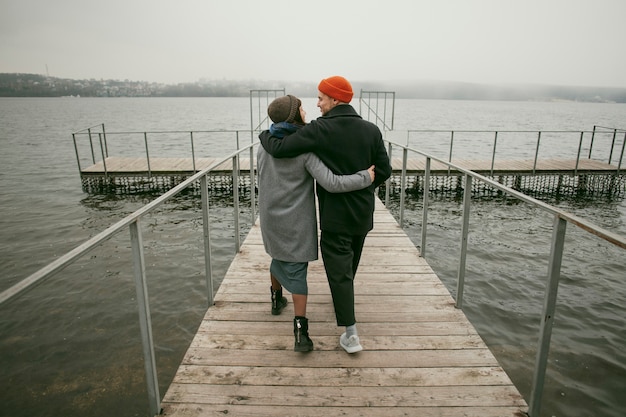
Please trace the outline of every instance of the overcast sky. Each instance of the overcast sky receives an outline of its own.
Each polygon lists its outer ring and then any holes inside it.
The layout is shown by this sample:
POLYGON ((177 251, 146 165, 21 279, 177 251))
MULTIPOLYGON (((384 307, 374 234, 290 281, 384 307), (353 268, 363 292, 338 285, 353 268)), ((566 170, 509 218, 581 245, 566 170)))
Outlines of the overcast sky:
POLYGON ((127 79, 170 83, 193 82, 202 79, 237 79, 313 81, 332 75, 342 75, 353 81, 431 80, 502 84, 517 83, 626 87, 626 0, 232 0, 0 0, 0 72, 36 73, 65 78, 127 79))

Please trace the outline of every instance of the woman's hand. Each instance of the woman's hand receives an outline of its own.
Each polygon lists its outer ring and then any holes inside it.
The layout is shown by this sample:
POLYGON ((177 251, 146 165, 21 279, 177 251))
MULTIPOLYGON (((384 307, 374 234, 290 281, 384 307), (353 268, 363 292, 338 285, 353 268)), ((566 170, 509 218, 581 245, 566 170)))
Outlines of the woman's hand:
POLYGON ((372 183, 374 182, 375 176, 375 167, 373 164, 368 170, 372 183))

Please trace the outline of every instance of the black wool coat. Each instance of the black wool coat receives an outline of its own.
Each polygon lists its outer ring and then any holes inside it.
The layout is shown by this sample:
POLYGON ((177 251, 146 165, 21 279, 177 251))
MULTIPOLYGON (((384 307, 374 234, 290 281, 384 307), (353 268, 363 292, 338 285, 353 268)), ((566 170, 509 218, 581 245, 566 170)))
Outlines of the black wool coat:
POLYGON ((391 166, 379 128, 373 123, 363 120, 350 104, 341 104, 292 134, 282 139, 271 136, 268 131, 262 132, 259 136, 262 145, 267 152, 276 158, 292 157, 307 152, 313 152, 336 174, 352 174, 375 165, 375 179, 371 187, 346 193, 331 193, 318 184, 317 189, 320 213, 320 226, 323 231, 346 234, 365 235, 373 228, 374 196, 375 188, 391 176, 391 166))

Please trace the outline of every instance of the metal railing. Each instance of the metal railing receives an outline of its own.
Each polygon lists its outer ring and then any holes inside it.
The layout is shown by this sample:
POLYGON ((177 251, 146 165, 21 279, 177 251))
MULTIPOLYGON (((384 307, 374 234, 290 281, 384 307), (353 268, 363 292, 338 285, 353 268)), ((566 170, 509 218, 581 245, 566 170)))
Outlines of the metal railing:
MULTIPOLYGON (((521 135, 528 140, 527 147, 520 151, 525 152, 530 146, 534 150, 531 156, 534 162, 532 172, 535 173, 540 156, 541 144, 546 142, 546 136, 553 136, 547 140, 556 141, 559 146, 577 144, 575 176, 581 158, 596 159, 611 164, 617 163, 616 174, 621 171, 626 151, 626 130, 599 126, 593 126, 593 131, 543 130, 538 131, 506 130, 410 130, 394 132, 394 136, 406 134, 405 146, 411 146, 412 142, 418 142, 420 136, 427 135, 428 142, 435 142, 439 137, 448 138, 447 153, 447 162, 452 162, 455 149, 455 137, 457 142, 460 135, 471 135, 472 144, 480 140, 489 140, 491 149, 491 175, 493 172, 499 149, 498 145, 506 144, 506 135, 521 135), (604 137, 607 142, 598 151, 597 137, 604 137), (596 156, 600 151, 606 155, 596 156)), ((188 153, 195 165, 197 141, 194 137, 203 134, 228 134, 236 132, 238 144, 241 131, 250 134, 250 143, 254 142, 256 134, 268 121, 266 116, 251 130, 239 130, 235 131, 219 130, 107 132, 103 123, 72 133, 73 140, 79 171, 83 170, 77 139, 83 137, 87 138, 92 164, 102 160, 106 171, 106 159, 109 155, 109 146, 107 136, 131 135, 142 136, 143 150, 148 164, 150 168, 150 145, 149 136, 168 135, 189 136, 189 144, 188 153), (94 145, 94 137, 99 141, 94 145)), ((381 108, 373 107, 362 98, 361 101, 366 105, 366 113, 372 112, 376 120, 387 126, 389 115, 377 116, 381 108)), ((437 143, 438 148, 444 148, 443 144, 437 143)), ((562 155, 563 150, 559 148, 558 152, 562 155)), ((393 115, 390 122, 393 123, 393 115)))
POLYGON ((369 91, 361 90, 359 96, 359 114, 366 120, 370 121, 378 126, 382 131, 391 131, 394 129, 395 109, 395 92, 391 91, 369 91))
MULTIPOLYGON (((201 134, 224 135, 234 135, 235 151, 237 155, 237 170, 239 166, 239 155, 245 150, 249 150, 249 160, 252 165, 254 160, 253 147, 255 131, 235 130, 237 131, 221 130, 172 131, 152 131, 106 132, 104 124, 99 124, 79 131, 73 132, 72 137, 79 173, 82 177, 83 169, 79 147, 79 140, 85 136, 90 150, 91 161, 94 165, 100 160, 103 165, 105 179, 109 177, 106 160, 109 156, 109 144, 107 136, 116 137, 114 136, 135 137, 142 142, 148 177, 152 177, 151 158, 151 143, 149 138, 159 135, 176 136, 189 136, 189 147, 188 151, 192 162, 192 169, 194 173, 198 172, 196 162, 198 158, 196 150, 198 141, 197 136, 201 134), (241 148, 241 138, 243 133, 250 133, 249 146, 241 148), (95 152, 93 148, 99 148, 100 153, 95 152), (97 141, 94 146, 95 136, 97 136, 97 141)), ((250 193, 252 212, 252 217, 255 218, 256 200, 255 193, 250 193)), ((251 184, 254 184, 254 170, 250 170, 251 184)), ((211 169, 215 168, 228 159, 228 157, 217 164, 213 164, 211 169)))
MULTIPOLYGON (((250 144, 234 152, 192 176, 154 200, 41 269, 9 288, 0 293, 0 305, 14 299, 28 290, 48 279, 98 246, 128 228, 130 237, 134 276, 139 314, 139 321, 141 334, 150 411, 152 416, 160 413, 160 398, 152 331, 151 317, 148 296, 141 225, 141 219, 161 205, 198 181, 200 181, 201 191, 205 273, 208 306, 212 305, 214 295, 211 256, 211 238, 209 220, 209 202, 207 176, 212 170, 226 161, 231 160, 232 164, 235 252, 240 250, 239 198, 239 167, 238 158, 241 153, 250 150, 252 156, 254 145, 250 144)), ((251 169, 251 184, 254 184, 254 173, 251 169)), ((252 208, 252 224, 255 220, 255 210, 252 208)), ((251 205, 255 204, 252 198, 251 205)))
POLYGON ((272 101, 278 97, 285 95, 285 88, 280 89, 266 89, 250 90, 250 126, 251 132, 259 131, 264 129, 268 129, 271 122, 267 113, 267 108, 272 101))
MULTIPOLYGON (((447 153, 447 162, 452 162, 455 149, 455 139, 457 143, 461 135, 471 136, 473 144, 479 139, 488 142, 491 149, 491 175, 493 175, 496 158, 499 149, 498 145, 503 145, 503 137, 521 135, 534 149, 534 153, 530 156, 534 161, 532 173, 535 174, 542 144, 546 141, 546 136, 552 136, 551 140, 556 141, 562 146, 570 144, 573 140, 577 140, 576 161, 574 175, 577 175, 580 159, 585 158, 590 159, 595 158, 608 164, 617 163, 616 173, 620 173, 626 148, 626 130, 599 126, 594 126, 592 131, 543 130, 539 131, 507 130, 415 130, 411 129, 406 131, 406 146, 414 145, 420 148, 425 148, 418 142, 421 136, 426 135, 428 142, 434 141, 434 137, 448 140, 447 153), (611 141, 598 150, 597 139, 601 136, 611 141), (601 151, 606 155, 595 156, 601 151), (619 142, 621 138, 621 147, 619 142)), ((558 148, 559 156, 562 156, 563 148, 558 148)))
MULTIPOLYGON (((186 147, 187 145, 181 144, 180 139, 187 135, 189 140, 188 144, 188 149, 183 151, 187 155, 191 158, 193 165, 193 170, 196 171, 195 161, 198 157, 197 146, 198 148, 198 141, 197 137, 202 134, 219 135, 217 134, 235 135, 237 144, 236 149, 239 149, 239 139, 240 133, 244 132, 254 134, 254 131, 240 130, 196 130, 192 131, 186 130, 148 131, 124 131, 106 132, 104 124, 100 124, 79 131, 73 132, 72 136, 79 172, 84 168, 81 160, 89 159, 93 165, 102 160, 104 165, 105 175, 107 171, 106 160, 109 156, 110 145, 108 137, 131 137, 136 136, 141 145, 136 148, 141 148, 147 163, 148 171, 150 171, 151 161, 151 151, 155 150, 152 145, 156 139, 151 139, 156 136, 167 135, 170 144, 173 143, 172 138, 176 141, 176 147, 186 147), (81 155, 80 143, 81 138, 86 138, 87 142, 85 146, 89 146, 90 156, 84 157, 84 149, 81 155), (95 137, 97 137, 97 141, 94 145, 95 137)), ((121 153, 129 153, 129 141, 123 144, 126 148, 121 153)), ((138 149, 130 150, 135 157, 138 149)), ((254 137, 252 137, 248 143, 254 142, 254 137)))
MULTIPOLYGON (((449 162, 404 145, 388 141, 390 158, 394 147, 401 148, 403 162, 400 192, 399 223, 402 228, 404 221, 405 181, 408 153, 411 152, 426 158, 424 180, 422 225, 421 236, 421 256, 425 257, 427 246, 427 225, 429 205, 429 182, 431 161, 437 161, 464 175, 462 220, 459 259, 458 266, 456 308, 462 308, 464 290, 469 228, 469 216, 471 207, 472 181, 480 181, 498 190, 519 200, 532 205, 554 216, 553 222, 551 244, 547 277, 547 282, 539 331, 538 350, 536 356, 528 413, 529 417, 539 417, 554 318, 566 229, 568 223, 623 249, 626 249, 626 238, 597 226, 591 222, 519 192, 486 177, 449 162)), ((385 205, 389 206, 389 179, 386 189, 385 205)))

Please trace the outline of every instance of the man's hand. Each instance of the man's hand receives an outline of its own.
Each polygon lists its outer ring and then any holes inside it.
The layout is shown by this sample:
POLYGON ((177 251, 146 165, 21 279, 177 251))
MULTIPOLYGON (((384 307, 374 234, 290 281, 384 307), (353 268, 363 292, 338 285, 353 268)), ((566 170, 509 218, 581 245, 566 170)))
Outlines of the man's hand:
POLYGON ((372 183, 374 182, 375 176, 375 167, 373 164, 368 170, 372 183))

